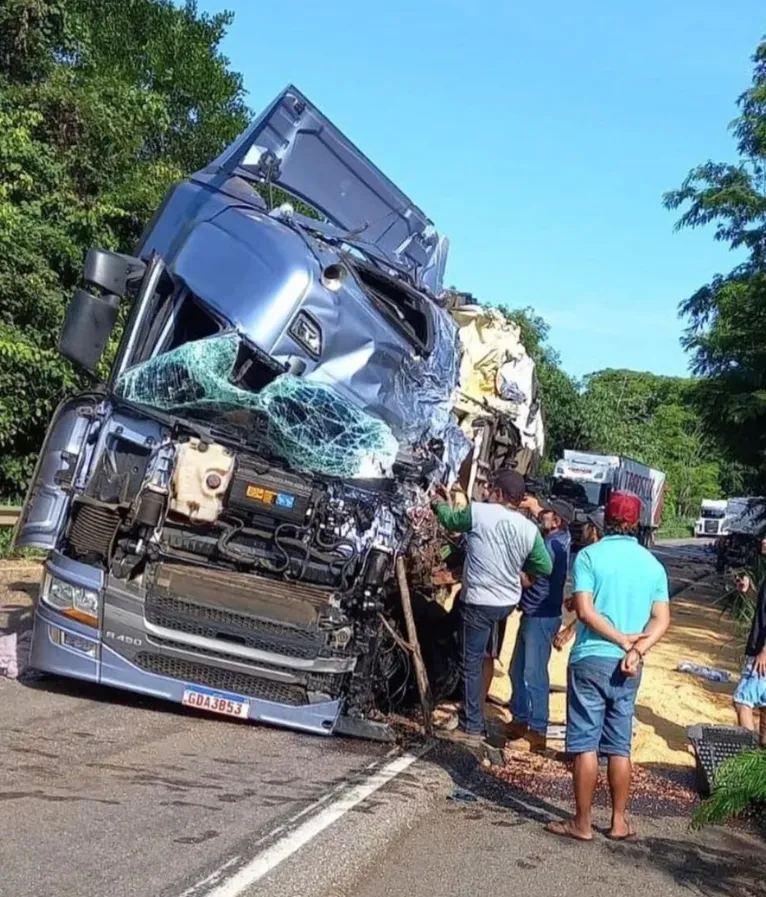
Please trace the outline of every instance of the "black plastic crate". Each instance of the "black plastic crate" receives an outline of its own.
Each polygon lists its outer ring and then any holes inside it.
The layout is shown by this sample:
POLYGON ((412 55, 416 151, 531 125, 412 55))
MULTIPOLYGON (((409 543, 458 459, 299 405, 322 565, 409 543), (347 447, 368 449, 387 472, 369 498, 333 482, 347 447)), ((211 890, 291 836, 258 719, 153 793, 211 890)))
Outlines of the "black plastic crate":
POLYGON ((740 727, 728 726, 714 726, 698 724, 689 728, 687 734, 695 752, 697 784, 698 791, 704 797, 708 797, 712 792, 717 771, 725 761, 747 749, 758 746, 758 734, 740 727))

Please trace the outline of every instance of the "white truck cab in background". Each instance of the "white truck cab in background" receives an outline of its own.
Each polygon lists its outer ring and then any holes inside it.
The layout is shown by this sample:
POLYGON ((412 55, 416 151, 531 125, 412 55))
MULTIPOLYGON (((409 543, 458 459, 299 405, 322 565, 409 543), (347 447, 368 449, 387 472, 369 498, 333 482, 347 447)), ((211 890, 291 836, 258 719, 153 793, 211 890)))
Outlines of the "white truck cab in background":
POLYGON ((728 534, 728 528, 727 499, 702 499, 700 513, 695 523, 695 537, 716 537, 728 534))

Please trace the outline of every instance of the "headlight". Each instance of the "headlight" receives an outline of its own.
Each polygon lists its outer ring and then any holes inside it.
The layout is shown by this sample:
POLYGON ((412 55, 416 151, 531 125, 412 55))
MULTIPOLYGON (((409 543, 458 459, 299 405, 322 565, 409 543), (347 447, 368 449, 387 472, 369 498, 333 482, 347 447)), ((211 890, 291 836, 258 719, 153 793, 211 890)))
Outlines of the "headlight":
POLYGON ((42 600, 54 609, 71 618, 92 626, 97 626, 100 612, 100 596, 98 592, 88 590, 53 577, 48 576, 42 592, 42 600))

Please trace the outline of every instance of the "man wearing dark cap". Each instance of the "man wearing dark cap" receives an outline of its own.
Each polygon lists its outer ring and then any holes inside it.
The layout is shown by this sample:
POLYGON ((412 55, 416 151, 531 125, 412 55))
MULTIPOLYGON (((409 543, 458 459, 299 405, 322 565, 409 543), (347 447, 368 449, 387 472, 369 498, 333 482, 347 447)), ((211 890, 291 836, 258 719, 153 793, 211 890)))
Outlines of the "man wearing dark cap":
MULTIPOLYGON (((582 546, 595 545, 604 536, 604 513, 601 508, 586 514, 582 532, 582 546)), ((561 651, 575 636, 577 621, 576 615, 573 620, 561 628, 554 639, 553 644, 557 651, 561 651)), ((564 608, 569 612, 574 611, 574 600, 571 596, 564 601, 564 608)))
POLYGON ((525 494, 524 478, 514 470, 504 469, 495 474, 487 491, 486 501, 472 503, 464 509, 453 509, 448 499, 435 507, 438 520, 448 530, 466 533, 467 546, 461 595, 461 653, 464 699, 454 737, 474 746, 479 744, 484 733, 484 703, 491 678, 494 660, 498 655, 500 626, 520 600, 522 571, 531 577, 549 576, 552 564, 537 527, 518 511, 525 494))
POLYGON ((604 511, 601 509, 597 509, 585 515, 585 520, 583 528, 582 540, 584 547, 598 542, 603 537, 605 524, 604 519, 604 511))
POLYGON ((550 823, 547 828, 550 833, 582 841, 592 841, 592 802, 597 779, 599 754, 608 757, 608 776, 612 801, 612 822, 607 837, 616 842, 636 837, 626 816, 631 780, 631 750, 633 714, 645 655, 662 637, 669 626, 668 580, 663 566, 635 539, 641 515, 641 500, 631 493, 614 492, 605 507, 605 538, 579 552, 573 570, 573 598, 579 623, 568 672, 566 751, 574 757, 575 818, 571 821, 550 823))
POLYGON ((533 582, 525 582, 519 606, 522 614, 510 669, 512 692, 510 707, 513 721, 506 731, 510 741, 508 747, 513 750, 545 751, 549 718, 550 682, 548 669, 553 643, 561 623, 565 584, 568 572, 571 541, 569 527, 574 517, 574 509, 567 501, 555 500, 541 508, 539 519, 544 538, 544 544, 553 564, 550 576, 540 576, 533 582))

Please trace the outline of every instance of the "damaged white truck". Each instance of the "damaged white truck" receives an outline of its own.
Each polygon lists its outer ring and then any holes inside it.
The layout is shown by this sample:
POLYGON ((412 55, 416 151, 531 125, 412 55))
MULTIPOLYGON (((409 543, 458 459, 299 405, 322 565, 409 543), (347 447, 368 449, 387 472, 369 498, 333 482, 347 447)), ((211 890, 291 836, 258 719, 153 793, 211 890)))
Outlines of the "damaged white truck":
POLYGON ((42 671, 114 686, 227 715, 327 734, 334 732, 387 737, 375 714, 409 689, 407 661, 394 636, 402 627, 393 561, 405 556, 421 611, 421 636, 437 689, 454 687, 450 664, 456 655, 452 630, 421 607, 449 605, 459 587, 460 546, 439 533, 428 505, 434 484, 459 481, 473 495, 493 468, 510 463, 531 474, 542 449, 543 431, 533 367, 513 327, 500 314, 466 305, 442 286, 448 245, 425 215, 297 90, 290 86, 220 158, 173 189, 149 224, 134 258, 91 249, 85 262, 84 284, 68 308, 60 344, 62 353, 83 370, 97 370, 122 311, 127 318, 107 383, 63 401, 51 422, 15 536, 15 545, 48 551, 35 617, 30 666, 42 671))

